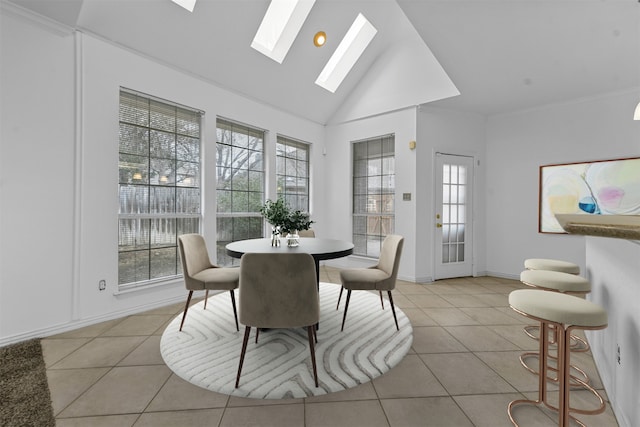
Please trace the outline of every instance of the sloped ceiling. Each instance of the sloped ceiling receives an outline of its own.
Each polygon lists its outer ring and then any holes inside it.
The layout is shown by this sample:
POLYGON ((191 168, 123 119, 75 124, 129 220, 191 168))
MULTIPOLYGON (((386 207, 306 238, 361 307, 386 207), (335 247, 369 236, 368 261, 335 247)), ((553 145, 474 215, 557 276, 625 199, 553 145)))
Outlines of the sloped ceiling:
POLYGON ((429 46, 460 91, 461 96, 436 102, 435 106, 479 112, 487 115, 507 112, 634 88, 640 91, 640 3, 636 0, 427 0, 398 0, 399 4, 422 38, 429 46))
POLYGON ((190 13, 168 0, 0 0, 48 17, 67 26, 105 39, 258 101, 322 124, 348 120, 415 105, 424 104, 491 115, 615 91, 640 89, 640 3, 632 0, 318 0, 283 63, 278 64, 249 47, 270 0, 198 0, 194 12, 190 13), (314 84, 315 79, 359 12, 364 14, 378 30, 376 37, 336 92, 332 94, 314 84), (324 48, 315 48, 312 43, 313 34, 320 29, 326 32, 329 40, 324 48))

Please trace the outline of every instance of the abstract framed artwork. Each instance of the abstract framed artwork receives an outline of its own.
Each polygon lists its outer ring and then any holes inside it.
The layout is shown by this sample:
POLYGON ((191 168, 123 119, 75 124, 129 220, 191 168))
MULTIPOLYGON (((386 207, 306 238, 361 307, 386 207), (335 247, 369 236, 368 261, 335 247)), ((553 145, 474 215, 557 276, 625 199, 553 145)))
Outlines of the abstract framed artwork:
POLYGON ((545 165, 540 166, 539 179, 539 233, 565 233, 556 219, 554 214, 626 215, 640 215, 640 157, 618 159, 593 161, 589 162, 545 165))

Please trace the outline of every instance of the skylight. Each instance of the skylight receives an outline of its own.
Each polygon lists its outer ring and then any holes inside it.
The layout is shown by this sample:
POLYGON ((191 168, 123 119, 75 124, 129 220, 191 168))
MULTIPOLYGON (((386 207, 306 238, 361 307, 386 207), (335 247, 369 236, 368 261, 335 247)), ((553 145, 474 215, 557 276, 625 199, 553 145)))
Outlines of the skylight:
POLYGON ((254 38, 251 47, 279 63, 282 63, 289 50, 314 4, 316 0, 272 0, 254 38))
POLYGON ((335 92, 344 79, 371 41, 377 32, 376 28, 360 13, 357 17, 318 77, 315 83, 331 92, 335 92))
POLYGON ((195 4, 197 0, 171 0, 175 3, 179 5, 184 8, 190 12, 193 12, 195 5, 195 4))

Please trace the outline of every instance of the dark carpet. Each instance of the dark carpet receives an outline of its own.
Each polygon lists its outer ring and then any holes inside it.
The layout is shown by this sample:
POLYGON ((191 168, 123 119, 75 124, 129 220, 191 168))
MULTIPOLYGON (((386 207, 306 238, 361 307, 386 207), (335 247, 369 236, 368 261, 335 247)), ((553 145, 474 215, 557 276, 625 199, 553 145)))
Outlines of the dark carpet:
POLYGON ((0 426, 8 427, 39 426, 37 427, 55 426, 55 419, 53 413, 40 340, 33 339, 0 348, 0 426))

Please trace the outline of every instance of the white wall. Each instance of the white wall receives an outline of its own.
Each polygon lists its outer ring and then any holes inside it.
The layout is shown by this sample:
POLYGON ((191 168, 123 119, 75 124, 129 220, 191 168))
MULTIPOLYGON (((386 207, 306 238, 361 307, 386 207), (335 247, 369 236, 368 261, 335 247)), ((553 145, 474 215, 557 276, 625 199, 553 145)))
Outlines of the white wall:
MULTIPOLYGON (((203 134, 204 172, 204 235, 212 248, 215 241, 215 120, 217 115, 267 129, 267 155, 274 155, 276 134, 280 133, 311 143, 313 173, 321 178, 325 175, 323 150, 325 127, 241 97, 194 77, 159 64, 90 36, 78 33, 64 36, 35 24, 26 18, 14 16, 2 9, 2 168, 0 174, 2 196, 1 255, 0 344, 61 331, 184 299, 186 294, 181 280, 149 290, 117 295, 117 239, 118 95, 122 86, 206 111, 203 134), (102 279, 107 280, 107 291, 99 291, 97 282, 102 279), (73 78, 78 63, 78 80, 73 78), (78 126, 77 144, 73 133, 78 126), (76 86, 79 99, 75 103, 76 86), (79 113, 76 121, 75 107, 79 113)), ((312 214, 317 232, 323 233, 329 223, 320 207, 325 205, 325 181, 312 177, 312 214)), ((276 185, 269 181, 268 188, 272 192, 276 185)), ((269 168, 276 163, 268 159, 269 168)))
MULTIPOLYGON (((387 49, 373 64, 349 96, 329 120, 330 123, 338 123, 398 110, 444 98, 459 95, 459 92, 428 47, 415 31, 407 30, 411 34, 398 41, 387 49)), ((407 28, 414 29, 407 18, 403 15, 407 28)))
POLYGON ((624 93, 619 93, 489 119, 487 135, 487 180, 486 201, 487 269, 490 274, 517 277, 523 268, 523 259, 530 257, 558 258, 578 263, 592 283, 592 291, 588 298, 606 308, 609 314, 609 328, 588 333, 593 355, 608 396, 621 426, 635 426, 640 424, 639 403, 640 347, 639 341, 640 321, 637 307, 640 252, 637 243, 618 239, 596 238, 572 235, 539 234, 537 230, 539 165, 640 156, 640 121, 632 121, 633 111, 640 97, 640 90, 624 93), (614 356, 616 342, 622 346, 622 365, 618 366, 614 356))
MULTIPOLYGON (((331 209, 332 237, 351 236, 352 231, 351 222, 352 197, 351 178, 352 165, 351 142, 388 133, 395 133, 396 167, 396 232, 406 237, 399 274, 401 279, 419 282, 431 282, 433 277, 433 228, 434 202, 433 195, 435 152, 472 156, 482 164, 484 157, 485 131, 485 119, 480 115, 439 110, 434 108, 422 107, 417 109, 411 108, 338 125, 327 126, 327 188, 327 201, 331 209), (411 201, 402 201, 402 193, 411 193, 411 201), (408 143, 412 140, 416 140, 416 148, 411 150, 408 143)), ((484 204, 482 195, 484 191, 484 168, 480 166, 475 170, 476 215, 473 221, 477 223, 474 233, 474 273, 482 275, 485 269, 484 204)), ((353 256, 346 259, 331 261, 331 265, 345 267, 367 265, 361 258, 353 256)))
POLYGON ((640 156, 640 122, 632 120, 633 111, 640 97, 640 90, 620 93, 527 111, 489 118, 487 128, 486 201, 487 270, 490 274, 517 277, 523 268, 524 259, 534 257, 558 258, 577 263, 585 270, 585 245, 583 236, 538 234, 538 212, 539 166, 548 164, 567 163, 640 156))
POLYGON ((72 280, 73 239, 74 131, 74 38, 69 34, 64 34, 34 23, 26 26, 23 19, 3 10, 0 16, 1 129, 0 150, 0 338, 39 329, 45 326, 65 323, 69 320, 72 310, 71 284, 72 280))
POLYGON ((470 156, 475 159, 474 173, 473 218, 473 275, 483 275, 486 267, 484 247, 485 243, 484 224, 485 205, 483 196, 485 184, 485 117, 475 114, 454 112, 427 107, 421 107, 418 112, 417 125, 417 144, 418 164, 416 180, 418 189, 416 266, 418 266, 417 276, 421 282, 431 282, 434 276, 434 245, 435 215, 436 210, 434 193, 435 177, 435 153, 439 153, 470 156))
POLYGON ((599 373, 620 426, 640 426, 640 312, 637 305, 640 300, 640 241, 595 237, 587 236, 586 241, 586 258, 588 277, 592 284, 592 290, 588 298, 608 311, 608 327, 603 330, 586 332, 599 373), (617 350, 620 346, 620 363, 617 362, 617 350))
MULTIPOLYGON (((396 187, 395 198, 395 232, 405 237, 398 277, 412 282, 416 276, 415 254, 416 240, 416 217, 415 213, 416 199, 416 150, 409 150, 409 141, 416 139, 416 113, 414 107, 403 110, 338 125, 327 126, 326 135, 326 172, 325 179, 327 192, 325 196, 325 217, 330 228, 324 230, 324 237, 351 240, 352 232, 352 163, 351 142, 388 134, 395 134, 395 183, 396 187), (402 201, 402 193, 411 193, 412 197, 411 201, 402 201)), ((360 257, 353 256, 326 263, 337 266, 344 267, 371 265, 371 260, 360 257)))

